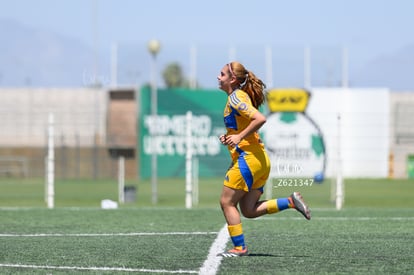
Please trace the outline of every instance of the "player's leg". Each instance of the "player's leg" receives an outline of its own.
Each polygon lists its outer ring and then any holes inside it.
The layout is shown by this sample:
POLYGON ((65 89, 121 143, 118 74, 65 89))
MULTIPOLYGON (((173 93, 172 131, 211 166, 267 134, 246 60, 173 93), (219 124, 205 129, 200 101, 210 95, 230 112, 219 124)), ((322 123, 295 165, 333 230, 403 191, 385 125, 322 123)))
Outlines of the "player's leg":
POLYGON ((238 190, 231 188, 227 186, 223 186, 223 187, 220 199, 220 205, 227 223, 227 224, 232 225, 238 224, 241 222, 240 215, 239 210, 238 212, 237 206, 239 202, 246 193, 246 192, 242 190, 238 190))
POLYGON ((241 199, 240 204, 240 209, 243 215, 247 218, 255 218, 267 214, 271 214, 279 212, 295 206, 290 202, 289 198, 279 198, 266 201, 259 201, 260 197, 262 194, 261 190, 256 189, 252 190, 241 199))
POLYGON ((279 212, 289 208, 293 208, 293 204, 289 201, 289 198, 282 198, 274 199, 266 201, 258 201, 263 193, 263 189, 269 176, 270 170, 270 166, 267 155, 264 153, 259 155, 250 156, 247 160, 248 166, 253 175, 253 181, 250 186, 249 191, 240 201, 240 209, 243 215, 248 218, 255 218, 261 216, 265 214, 270 214, 279 212))
POLYGON ((255 189, 246 194, 240 201, 240 209, 243 215, 248 218, 255 218, 261 216, 265 214, 270 214, 277 213, 284 210, 293 208, 300 212, 308 221, 311 217, 309 208, 304 201, 302 197, 299 192, 294 192, 291 196, 284 198, 279 198, 273 199, 266 201, 259 201, 261 194, 262 194, 261 190, 255 189))
POLYGON ((263 193, 263 189, 268 179, 270 171, 270 164, 266 153, 261 154, 248 155, 244 158, 245 166, 251 174, 252 183, 248 184, 249 188, 249 192, 240 200, 240 209, 243 215, 248 218, 255 218, 267 214, 277 213, 286 209, 293 208, 300 212, 306 219, 310 220, 310 211, 308 207, 305 203, 300 193, 294 192, 291 196, 283 198, 278 198, 266 201, 259 201, 260 197, 263 193))
POLYGON ((234 246, 234 248, 226 252, 220 253, 219 256, 228 257, 243 256, 248 254, 247 248, 245 244, 244 236, 239 212, 237 206, 242 197, 247 193, 242 190, 233 189, 227 186, 223 186, 223 188, 220 200, 220 204, 228 226, 228 231, 234 246))
POLYGON ((240 204, 240 209, 244 217, 249 218, 254 218, 267 214, 267 201, 259 201, 260 198, 262 194, 261 190, 254 189, 256 190, 252 190, 245 195, 240 201, 239 206, 240 204))

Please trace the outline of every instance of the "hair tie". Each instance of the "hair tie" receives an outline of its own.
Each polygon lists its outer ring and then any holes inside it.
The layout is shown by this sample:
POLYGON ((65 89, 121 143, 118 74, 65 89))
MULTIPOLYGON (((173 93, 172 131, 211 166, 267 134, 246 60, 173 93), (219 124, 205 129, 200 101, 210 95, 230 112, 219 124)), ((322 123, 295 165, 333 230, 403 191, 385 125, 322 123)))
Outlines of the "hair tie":
POLYGON ((246 74, 245 81, 244 79, 243 83, 240 84, 240 88, 244 87, 246 84, 248 80, 248 74, 246 74))

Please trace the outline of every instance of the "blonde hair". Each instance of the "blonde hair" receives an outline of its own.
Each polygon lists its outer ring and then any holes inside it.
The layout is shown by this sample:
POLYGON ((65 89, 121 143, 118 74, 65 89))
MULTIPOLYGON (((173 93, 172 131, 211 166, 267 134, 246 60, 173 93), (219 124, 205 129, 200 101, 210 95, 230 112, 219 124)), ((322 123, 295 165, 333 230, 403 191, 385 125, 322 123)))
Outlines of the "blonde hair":
POLYGON ((240 63, 236 61, 232 61, 234 62, 228 63, 229 73, 234 76, 235 76, 239 83, 239 88, 248 94, 252 102, 252 105, 256 108, 258 108, 264 103, 265 99, 264 88, 265 90, 266 86, 261 79, 258 78, 253 72, 246 70, 244 66, 240 63))

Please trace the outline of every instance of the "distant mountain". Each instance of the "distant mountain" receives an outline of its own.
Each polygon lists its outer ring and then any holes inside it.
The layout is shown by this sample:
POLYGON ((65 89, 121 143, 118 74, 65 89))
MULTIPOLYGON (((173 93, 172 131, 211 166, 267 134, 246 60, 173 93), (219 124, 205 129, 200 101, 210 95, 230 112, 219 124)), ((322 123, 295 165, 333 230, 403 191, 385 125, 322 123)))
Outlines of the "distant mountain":
MULTIPOLYGON (((95 70, 96 55, 92 49, 78 40, 67 37, 43 30, 33 29, 11 20, 0 19, 0 35, 2 43, 0 43, 0 86, 6 86, 19 87, 23 86, 40 87, 77 87, 92 86, 98 82, 106 86, 110 85, 109 60, 109 49, 104 50, 101 48, 97 56, 99 68, 95 70)), ((379 56, 358 67, 349 73, 351 87, 386 87, 392 90, 405 90, 414 91, 414 45, 410 45, 393 54, 379 56)), ((145 47, 134 45, 125 46, 118 52, 118 84, 131 83, 139 85, 148 81, 149 77, 148 68, 148 53, 145 47)), ((303 83, 303 76, 296 72, 303 70, 300 62, 295 70, 284 69, 278 80, 279 85, 280 79, 289 83, 303 83)), ((326 69, 316 68, 312 74, 312 84, 335 85, 334 77, 328 82, 326 69)), ((198 67, 199 78, 207 75, 208 79, 215 79, 216 72, 205 72, 198 67)), ((217 53, 212 50, 200 63, 215 59, 217 53)), ((179 62, 178 55, 166 58, 175 62, 179 62)), ((290 63, 280 67, 289 68, 296 65, 290 63)), ((164 70, 159 65, 159 71, 164 70)))
POLYGON ((92 50, 78 41, 49 32, 29 28, 13 21, 0 19, 0 35, 2 42, 0 45, 0 86, 44 86, 48 87, 53 86, 88 86, 93 84, 94 60, 94 54, 92 50))

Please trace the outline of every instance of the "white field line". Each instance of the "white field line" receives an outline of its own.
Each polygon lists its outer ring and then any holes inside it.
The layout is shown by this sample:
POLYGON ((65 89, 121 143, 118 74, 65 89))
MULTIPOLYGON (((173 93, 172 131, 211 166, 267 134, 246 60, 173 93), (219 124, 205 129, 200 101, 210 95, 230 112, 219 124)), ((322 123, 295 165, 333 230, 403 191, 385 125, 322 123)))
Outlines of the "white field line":
MULTIPOLYGON (((396 221, 414 221, 414 217, 312 217, 311 220, 324 221, 373 221, 377 220, 396 221)), ((256 219, 258 220, 262 219, 265 220, 302 220, 305 218, 301 217, 289 217, 265 216, 267 217, 261 217, 256 219)))
MULTIPOLYGON (((217 241, 222 233, 223 229, 221 229, 220 232, 142 232, 120 233, 76 233, 72 234, 62 233, 46 233, 24 234, 4 233, 0 233, 0 237, 96 237, 137 236, 157 236, 180 235, 213 235, 218 234, 217 241)), ((373 221, 377 220, 398 221, 414 221, 414 217, 312 217, 311 222, 312 220, 323 221, 373 221)), ((255 219, 257 220, 278 220, 282 221, 287 220, 303 220, 303 217, 288 217, 265 216, 255 219)), ((226 233, 225 229, 223 234, 226 233)))
POLYGON ((227 224, 225 224, 217 236, 217 237, 211 246, 209 252, 207 259, 204 262, 202 267, 200 268, 199 273, 201 275, 215 275, 217 272, 221 262, 222 258, 222 257, 217 256, 217 254, 223 252, 230 238, 228 232, 227 228, 227 224))
MULTIPOLYGON (((90 267, 68 266, 58 266, 14 264, 0 263, 0 267, 18 268, 39 269, 70 270, 99 271, 117 271, 132 272, 153 273, 176 274, 205 274, 212 275, 216 274, 223 258, 216 255, 224 250, 229 238, 226 225, 218 232, 149 232, 127 233, 91 233, 69 234, 52 233, 30 234, 0 234, 0 237, 85 237, 118 236, 140 236, 185 235, 206 235, 217 234, 217 237, 210 248, 208 256, 199 271, 195 270, 166 270, 135 268, 113 267, 90 267)), ((312 220, 329 221, 373 221, 378 220, 401 221, 414 221, 414 217, 313 217, 312 220)), ((303 220, 303 217, 290 217, 264 216, 257 219, 272 220, 303 220)))
POLYGON ((0 237, 105 237, 128 236, 159 236, 182 235, 186 236, 189 235, 214 235, 218 232, 137 232, 135 233, 76 233, 72 234, 60 233, 48 233, 26 234, 12 234, 7 233, 1 234, 0 232, 0 237))
MULTIPOLYGON (((71 211, 94 211, 98 210, 103 211, 125 211, 152 211, 156 210, 167 211, 175 211, 185 209, 182 207, 155 207, 157 208, 151 207, 128 208, 108 209, 103 209, 100 207, 90 207, 84 206, 86 207, 60 207, 54 208, 58 210, 71 211)), ((45 207, 33 207, 27 206, 29 207, 15 206, 0 206, 0 210, 7 211, 18 211, 41 210, 47 210, 47 208, 45 207)), ((220 211, 216 208, 210 207, 212 208, 203 208, 208 210, 208 209, 220 211)), ((337 211, 336 209, 333 210, 337 211)))
POLYGON ((67 270, 72 270, 95 271, 114 271, 133 272, 152 273, 175 274, 196 274, 199 272, 195 270, 165 270, 149 269, 135 268, 113 267, 89 267, 67 266, 59 266, 39 265, 35 265, 13 264, 0 264, 0 267, 18 268, 39 269, 67 270))
POLYGON ((0 234, 0 237, 73 237, 118 236, 140 236, 185 235, 206 235, 217 234, 217 236, 210 248, 209 253, 200 270, 166 270, 134 268, 114 267, 90 267, 68 266, 59 266, 37 265, 14 264, 0 263, 0 267, 18 268, 39 269, 64 270, 102 271, 117 271, 132 272, 153 273, 176 274, 191 274, 212 275, 216 274, 220 265, 222 258, 217 256, 218 253, 223 252, 229 240, 226 223, 219 232, 160 232, 162 233, 154 232, 128 233, 104 233, 66 234, 0 234))

